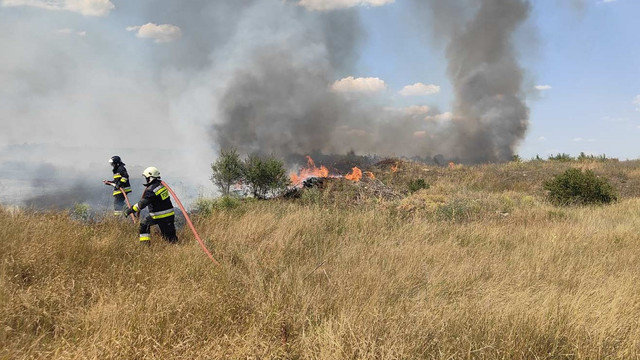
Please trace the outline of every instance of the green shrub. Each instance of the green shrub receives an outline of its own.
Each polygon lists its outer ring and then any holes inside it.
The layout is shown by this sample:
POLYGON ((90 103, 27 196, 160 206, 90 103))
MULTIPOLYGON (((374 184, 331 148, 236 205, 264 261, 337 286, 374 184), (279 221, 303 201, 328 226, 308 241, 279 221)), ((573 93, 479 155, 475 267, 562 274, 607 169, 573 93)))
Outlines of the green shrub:
POLYGON ((84 203, 75 203, 71 212, 71 217, 77 220, 86 221, 90 219, 91 215, 90 207, 88 204, 84 203))
POLYGON ((283 162, 274 156, 264 156, 257 154, 251 154, 244 161, 243 166, 244 178, 247 184, 251 187, 254 197, 260 199, 264 199, 277 196, 286 189, 290 182, 289 178, 285 169, 283 162))
POLYGON ((572 168, 544 183, 544 187, 548 192, 549 199, 553 204, 562 206, 575 205, 600 204, 606 204, 617 200, 617 196, 614 189, 606 179, 599 178, 590 170, 582 171, 579 169, 572 168))
POLYGON ((193 213, 203 216, 210 216, 214 211, 221 210, 231 210, 237 208, 240 204, 242 200, 229 196, 224 196, 218 199, 202 198, 198 198, 194 203, 192 207, 193 213))
POLYGON ((424 189, 428 189, 430 186, 426 183, 424 179, 420 178, 416 179, 409 182, 408 187, 410 192, 413 193, 419 190, 424 189))
POLYGON ((574 160, 575 159, 568 154, 564 153, 559 153, 556 155, 552 155, 547 158, 551 161, 568 162, 569 162, 574 160))
POLYGON ((588 155, 583 152, 582 151, 576 159, 577 160, 581 162, 605 162, 610 159, 608 159, 605 154, 599 155, 588 155))

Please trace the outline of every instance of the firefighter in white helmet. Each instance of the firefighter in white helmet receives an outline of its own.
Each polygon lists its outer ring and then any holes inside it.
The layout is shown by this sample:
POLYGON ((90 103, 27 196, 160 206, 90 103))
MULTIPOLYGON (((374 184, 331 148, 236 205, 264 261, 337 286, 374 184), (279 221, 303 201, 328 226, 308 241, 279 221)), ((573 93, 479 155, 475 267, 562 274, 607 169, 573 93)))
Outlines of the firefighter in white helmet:
POLYGON ((125 217, 134 212, 139 212, 147 206, 149 209, 149 215, 141 220, 139 230, 139 239, 142 244, 150 245, 150 229, 152 225, 158 225, 163 238, 170 243, 176 243, 178 240, 174 224, 175 214, 168 189, 162 184, 159 170, 154 167, 149 167, 143 171, 143 175, 146 179, 145 190, 140 201, 130 208, 126 208, 124 212, 125 217))

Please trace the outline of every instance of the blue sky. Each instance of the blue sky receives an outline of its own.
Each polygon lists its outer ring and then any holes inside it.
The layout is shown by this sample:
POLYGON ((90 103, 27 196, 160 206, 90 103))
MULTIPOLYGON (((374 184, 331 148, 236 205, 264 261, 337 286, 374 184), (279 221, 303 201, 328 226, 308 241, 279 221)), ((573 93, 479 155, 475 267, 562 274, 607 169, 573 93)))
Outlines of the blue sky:
MULTIPOLYGON (((521 63, 527 72, 526 87, 531 115, 529 131, 518 152, 524 158, 561 152, 576 154, 582 151, 597 154, 605 154, 621 158, 639 158, 640 114, 633 102, 640 93, 640 0, 619 0, 611 2, 592 0, 582 9, 578 10, 554 0, 539 0, 534 2, 532 14, 523 31, 516 35, 521 63), (534 85, 549 85, 552 89, 541 91, 535 90, 534 85)), ((399 0, 392 4, 360 9, 368 35, 360 60, 357 76, 381 77, 388 85, 387 92, 395 106, 422 105, 436 106, 442 111, 450 111, 452 99, 452 89, 447 78, 443 44, 435 44, 428 35, 406 30, 417 25, 406 15, 409 9, 406 1, 399 0), (404 86, 416 82, 441 85, 441 93, 424 97, 404 98, 392 95, 404 86)))

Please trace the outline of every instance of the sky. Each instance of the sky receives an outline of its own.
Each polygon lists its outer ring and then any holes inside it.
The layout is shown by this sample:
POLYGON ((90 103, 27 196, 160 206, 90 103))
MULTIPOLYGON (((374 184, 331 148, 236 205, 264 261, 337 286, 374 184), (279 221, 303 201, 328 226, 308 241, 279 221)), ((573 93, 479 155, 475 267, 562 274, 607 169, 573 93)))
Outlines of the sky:
MULTIPOLYGON (((527 75, 528 93, 527 101, 531 112, 530 127, 524 140, 516 152, 525 158, 542 157, 562 152, 576 155, 582 152, 589 154, 604 154, 622 159, 640 158, 640 106, 634 103, 640 93, 640 1, 622 0, 607 2, 591 0, 578 9, 560 1, 538 0, 533 3, 533 13, 524 28, 532 33, 518 35, 527 38, 519 43, 518 52, 527 75), (535 86, 544 86, 543 90, 536 90, 535 86)), ((450 110, 452 100, 451 87, 446 75, 447 64, 444 58, 444 47, 434 42, 427 36, 417 36, 406 29, 415 26, 414 20, 404 21, 409 10, 406 2, 400 0, 385 6, 362 9, 366 26, 371 30, 360 60, 360 71, 357 76, 377 76, 387 82, 390 99, 401 106, 421 105, 435 105, 446 111, 450 110), (415 81, 439 85, 442 91, 429 97, 406 98, 396 95, 402 87, 415 81)))
MULTIPOLYGON (((405 156, 442 154, 470 162, 503 161, 518 153, 523 159, 560 153, 604 154, 622 159, 639 159, 640 111, 640 1, 632 0, 403 0, 194 0, 187 2, 163 0, 0 0, 0 171, 0 202, 18 182, 30 181, 42 190, 77 178, 96 183, 110 174, 105 161, 112 155, 120 154, 136 173, 152 164, 194 196, 211 190, 209 166, 221 147, 235 147, 246 153, 258 150, 284 155, 316 151, 341 154, 353 148, 357 153, 405 156), (471 26, 484 8, 500 14, 486 14, 474 23, 488 34, 474 34, 471 26), (477 42, 498 50, 494 59, 477 42), (475 88, 474 79, 485 85, 475 88)), ((17 197, 34 190, 26 186, 17 197)))

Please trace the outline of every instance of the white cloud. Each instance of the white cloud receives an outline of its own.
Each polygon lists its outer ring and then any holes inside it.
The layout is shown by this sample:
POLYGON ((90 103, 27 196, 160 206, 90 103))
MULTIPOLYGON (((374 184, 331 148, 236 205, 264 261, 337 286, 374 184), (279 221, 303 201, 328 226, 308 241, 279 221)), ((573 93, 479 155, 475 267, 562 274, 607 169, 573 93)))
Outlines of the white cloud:
POLYGON ((578 138, 574 138, 572 141, 576 142, 580 142, 584 141, 584 139, 580 137, 576 137, 578 138))
POLYGON ((111 10, 116 6, 109 0, 1 0, 1 4, 3 7, 24 6, 34 7, 48 10, 61 11, 69 11, 78 13, 87 16, 107 16, 111 10))
POLYGON ((386 83, 382 80, 376 77, 376 78, 371 77, 365 78, 354 78, 353 76, 349 76, 333 83, 331 87, 332 90, 338 92, 351 92, 372 93, 381 91, 386 89, 386 83))
POLYGON ((384 108, 384 110, 389 111, 396 112, 400 112, 406 115, 425 115, 429 113, 431 109, 429 106, 419 106, 413 105, 415 106, 403 107, 404 108, 388 107, 384 108))
POLYGON ((131 26, 126 28, 127 31, 137 31, 136 37, 141 38, 149 38, 154 39, 156 43, 163 43, 175 41, 179 39, 182 35, 181 29, 175 25, 167 24, 163 24, 159 25, 151 23, 146 24, 141 26, 131 26))
POLYGON ((431 84, 415 83, 416 84, 405 86, 399 93, 400 95, 405 96, 424 96, 429 95, 436 94, 440 92, 440 86, 435 85, 431 84))
POLYGON ((633 102, 633 104, 637 105, 636 111, 640 111, 640 95, 637 95, 633 102))
POLYGON ((536 90, 541 91, 551 90, 552 88, 552 86, 548 85, 536 85, 535 88, 536 90))
POLYGON ((542 136, 541 136, 537 139, 539 142, 543 142, 547 140, 546 137, 542 136))
POLYGON ((452 120, 453 118, 453 113, 449 112, 444 112, 446 113, 437 114, 439 115, 429 116, 425 117, 425 120, 430 121, 439 121, 452 120))
POLYGON ((301 0, 298 5, 302 6, 309 10, 325 11, 348 8, 358 6, 381 6, 393 3, 396 1, 394 0, 301 0))

